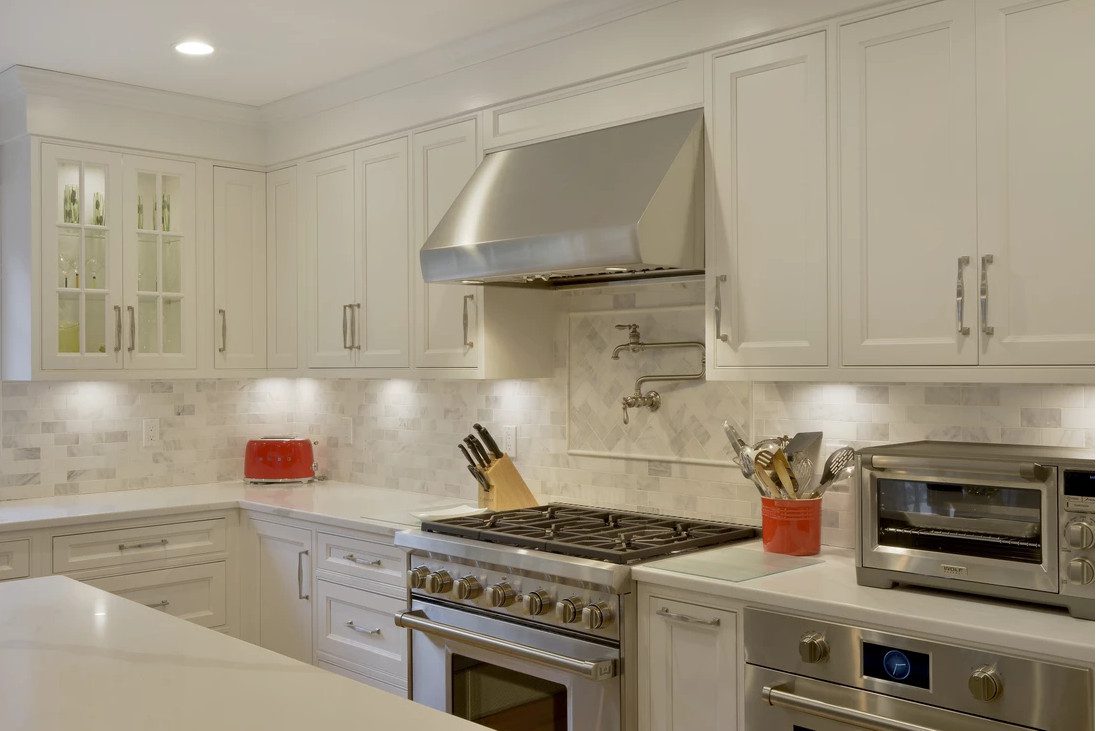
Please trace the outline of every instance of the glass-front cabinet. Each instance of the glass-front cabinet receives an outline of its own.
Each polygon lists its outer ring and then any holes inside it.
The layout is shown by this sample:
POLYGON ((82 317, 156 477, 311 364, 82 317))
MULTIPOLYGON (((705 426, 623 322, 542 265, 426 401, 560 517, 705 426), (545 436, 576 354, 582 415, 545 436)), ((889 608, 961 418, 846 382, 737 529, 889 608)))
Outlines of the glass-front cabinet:
POLYGON ((43 198, 42 270, 43 274, 42 369, 195 368, 195 325, 194 164, 49 144, 42 144, 43 198))

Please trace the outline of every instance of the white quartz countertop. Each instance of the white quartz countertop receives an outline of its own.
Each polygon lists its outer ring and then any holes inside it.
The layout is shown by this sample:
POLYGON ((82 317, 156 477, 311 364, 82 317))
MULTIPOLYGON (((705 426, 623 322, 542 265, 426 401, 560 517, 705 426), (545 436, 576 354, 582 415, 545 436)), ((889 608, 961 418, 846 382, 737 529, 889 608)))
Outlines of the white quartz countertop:
MULTIPOLYGON (((632 574, 637 581, 730 598, 746 604, 800 614, 988 647, 997 650, 1093 666, 1096 623, 1071 617, 1062 610, 999 602, 985 598, 909 588, 883 589, 859 586, 856 581, 853 551, 824 547, 818 563, 739 582, 704 577, 672 570, 675 559, 661 560, 659 567, 636 566, 632 574)), ((681 556, 689 559, 689 571, 695 571, 699 561, 711 562, 713 573, 718 573, 721 562, 736 561, 735 551, 762 551, 759 541, 681 556)))
POLYGON ((143 729, 161 731, 302 731, 306 729, 373 729, 427 731, 473 731, 482 727, 118 597, 66 577, 56 576, 0 583, 0 606, 4 615, 0 627, 0 729, 7 731, 113 731, 143 729))
POLYGON ((252 485, 238 480, 234 482, 6 501, 0 502, 0 531, 11 531, 115 519, 147 517, 210 510, 241 508, 253 511, 302 519, 344 528, 391 532, 418 525, 419 521, 413 514, 452 507, 463 503, 457 499, 335 482, 324 482, 283 485, 252 485))

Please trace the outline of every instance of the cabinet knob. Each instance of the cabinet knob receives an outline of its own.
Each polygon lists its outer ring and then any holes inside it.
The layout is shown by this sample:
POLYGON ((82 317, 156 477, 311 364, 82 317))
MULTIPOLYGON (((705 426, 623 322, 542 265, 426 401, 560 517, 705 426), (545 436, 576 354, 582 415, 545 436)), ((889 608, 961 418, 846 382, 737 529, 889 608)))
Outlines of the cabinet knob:
POLYGON ((430 573, 430 569, 425 566, 419 566, 408 571, 407 576, 408 586, 413 589, 420 589, 424 587, 426 578, 430 573))
POLYGON ((1087 585, 1092 583, 1094 579, 1094 568, 1093 564, 1090 560, 1082 558, 1075 558, 1068 563, 1067 570, 1067 576, 1070 583, 1078 585, 1087 585))
POLYGON ((547 613, 551 608, 553 603, 549 594, 542 590, 535 590, 524 595, 522 602, 526 613, 531 616, 538 616, 547 613))
POLYGON ((439 570, 428 575, 425 581, 425 587, 428 592, 434 594, 443 594, 448 592, 452 587, 453 581, 449 573, 443 570, 439 570))
POLYGON ((514 601, 516 597, 514 590, 507 582, 501 582, 488 587, 486 594, 488 602, 492 607, 501 608, 510 606, 514 601))
POLYGON ((982 666, 973 671, 968 681, 968 687, 973 697, 979 701, 988 702, 997 698, 1003 690, 1003 685, 1000 676, 994 668, 989 666, 982 666))
POLYGON ((816 632, 810 632, 802 636, 799 643, 799 653, 803 662, 811 664, 823 663, 827 661, 829 656, 829 648, 828 643, 823 634, 816 632))
POLYGON ((558 620, 562 623, 574 623, 580 619, 585 603, 580 597, 572 596, 557 603, 555 609, 555 613, 558 620))
POLYGON ((462 600, 468 600, 477 598, 482 594, 483 588, 480 582, 473 576, 466 576, 459 579, 455 582, 457 597, 462 600))

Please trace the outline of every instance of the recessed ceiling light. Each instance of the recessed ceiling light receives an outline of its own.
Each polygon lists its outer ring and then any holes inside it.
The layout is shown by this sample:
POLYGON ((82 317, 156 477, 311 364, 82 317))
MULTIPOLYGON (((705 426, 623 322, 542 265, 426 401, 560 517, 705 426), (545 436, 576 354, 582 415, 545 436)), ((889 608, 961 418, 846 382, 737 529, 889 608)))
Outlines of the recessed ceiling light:
POLYGON ((195 56, 203 56, 212 54, 215 50, 211 45, 203 41, 197 40, 185 40, 175 44, 174 49, 181 54, 195 56))

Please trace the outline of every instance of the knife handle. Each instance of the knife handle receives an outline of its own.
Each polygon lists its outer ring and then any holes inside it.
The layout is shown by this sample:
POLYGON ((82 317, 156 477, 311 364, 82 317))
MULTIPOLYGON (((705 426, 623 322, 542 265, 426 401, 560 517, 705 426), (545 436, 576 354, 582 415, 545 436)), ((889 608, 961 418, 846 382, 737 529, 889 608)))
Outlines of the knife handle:
POLYGON ((504 455, 497 443, 485 427, 478 423, 474 423, 473 428, 477 433, 491 455, 496 459, 500 458, 504 455))
POLYGON ((457 444, 458 448, 462 454, 468 462, 470 467, 474 468, 476 467, 476 463, 471 456, 468 451, 464 444, 457 444))
POLYGON ((472 435, 468 435, 464 440, 464 445, 465 443, 474 457, 480 469, 486 469, 488 465, 488 460, 482 447, 476 439, 472 435))

